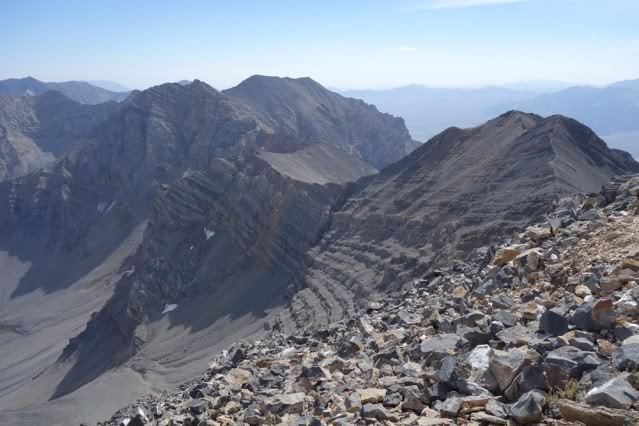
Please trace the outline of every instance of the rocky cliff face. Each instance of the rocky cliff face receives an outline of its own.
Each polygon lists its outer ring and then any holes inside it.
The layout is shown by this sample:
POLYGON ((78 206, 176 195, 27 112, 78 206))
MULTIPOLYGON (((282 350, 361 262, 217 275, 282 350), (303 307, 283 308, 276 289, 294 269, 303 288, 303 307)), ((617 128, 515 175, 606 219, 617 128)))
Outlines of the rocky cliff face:
POLYGON ((575 121, 559 116, 546 118, 518 112, 510 112, 475 128, 463 129, 452 128, 435 137, 408 156, 373 176, 362 178, 351 189, 343 207, 334 213, 332 225, 313 254, 314 262, 307 274, 302 289, 292 300, 291 311, 296 321, 291 321, 284 313, 282 323, 300 325, 315 321, 336 320, 346 313, 357 299, 377 293, 390 291, 410 280, 415 273, 420 273, 502 236, 540 216, 562 195, 597 190, 614 175, 639 171, 639 165, 627 155, 609 149, 591 130, 575 121), (328 317, 326 307, 318 301, 329 299, 328 317))
POLYGON ((403 119, 379 112, 375 107, 362 101, 344 97, 328 90, 309 78, 296 79, 259 76, 253 76, 236 87, 223 91, 228 95, 251 105, 263 122, 270 126, 260 134, 259 144, 269 151, 284 152, 294 151, 305 146, 320 143, 333 144, 358 157, 379 169, 403 157, 417 147, 418 143, 412 140, 403 119))
MULTIPOLYGON (((375 174, 346 185, 318 185, 295 175, 301 169, 288 159, 291 153, 243 155, 236 160, 214 160, 204 172, 189 171, 162 191, 156 200, 144 241, 131 268, 132 273, 120 283, 113 298, 68 347, 62 359, 74 359, 76 368, 58 390, 61 395, 78 387, 78 376, 86 379, 131 357, 152 338, 146 326, 158 320, 165 309, 205 294, 211 296, 242 283, 241 295, 263 290, 265 284, 273 289, 262 308, 277 306, 271 326, 282 330, 325 324, 347 315, 363 297, 398 290, 406 281, 453 256, 511 232, 516 227, 542 215, 562 194, 595 189, 617 173, 639 169, 634 161, 609 149, 585 127, 562 117, 547 118, 512 112, 471 130, 450 129, 400 161, 375 174), (94 352, 106 353, 115 341, 121 342, 101 366, 95 363, 94 352), (285 310, 283 294, 291 295, 285 310)), ((218 316, 215 312, 194 313, 186 324, 218 316)))
MULTIPOLYGON (((293 139, 285 153, 270 152, 261 142, 264 134, 278 130, 255 111, 255 106, 219 92, 198 80, 188 85, 166 84, 133 95, 78 148, 67 153, 46 170, 0 184, 0 193, 8 195, 0 200, 0 231, 16 236, 28 234, 50 249, 77 254, 79 264, 99 265, 140 223, 149 222, 142 246, 127 264, 111 300, 90 323, 86 331, 70 344, 60 362, 73 368, 55 391, 55 398, 77 388, 110 367, 131 356, 139 346, 151 339, 145 325, 160 319, 164 306, 209 294, 228 295, 227 289, 234 288, 236 298, 227 307, 245 306, 247 299, 254 298, 248 313, 258 319, 264 316, 264 311, 284 304, 282 297, 291 281, 298 280, 309 261, 306 251, 316 243, 329 225, 331 211, 341 198, 344 187, 331 182, 345 183, 376 171, 375 167, 344 151, 342 146, 312 140, 296 146, 293 139), (207 238, 208 231, 217 235, 207 238)), ((24 279, 12 294, 14 298, 39 287, 51 292, 56 284, 43 279, 27 286, 24 279)), ((215 309, 196 319, 210 321, 221 313, 215 309)), ((36 273, 41 278, 51 273, 48 265, 36 273)), ((380 142, 392 147, 396 140, 386 139, 380 142)), ((64 269, 75 270, 75 264, 64 269)))
POLYGON ((93 106, 81 104, 71 100, 59 92, 50 91, 38 96, 26 97, 0 96, 0 180, 18 177, 43 167, 75 144, 89 137, 98 125, 119 107, 113 102, 93 106))
MULTIPOLYGON (((240 296, 248 300, 253 293, 264 294, 261 306, 254 314, 259 317, 266 309, 283 304, 287 286, 301 278, 312 260, 308 255, 309 249, 317 244, 330 223, 332 209, 341 199, 344 187, 334 184, 323 185, 295 180, 275 170, 263 159, 250 155, 238 159, 215 160, 207 171, 190 172, 162 191, 156 199, 142 245, 130 265, 131 273, 119 283, 114 296, 88 325, 86 330, 71 342, 62 358, 74 357, 76 361, 73 372, 58 388, 58 394, 63 395, 110 368, 130 358, 148 340, 145 325, 159 319, 167 308, 182 303, 185 299, 202 297, 223 298, 230 288, 241 288, 240 296), (94 357, 95 352, 112 355, 99 364, 94 357)), ((194 312, 185 325, 189 326, 201 320, 218 316, 218 312, 194 312)))
POLYGON ((297 331, 288 335, 274 332, 257 341, 237 342, 212 359, 205 374, 173 391, 143 398, 98 425, 245 424, 255 425, 298 424, 503 425, 638 425, 639 377, 639 262, 637 258, 639 218, 639 175, 617 178, 600 193, 563 198, 545 221, 517 231, 512 239, 478 250, 475 262, 458 260, 407 285, 401 295, 364 303, 361 309, 349 312, 342 320, 314 330, 297 331))

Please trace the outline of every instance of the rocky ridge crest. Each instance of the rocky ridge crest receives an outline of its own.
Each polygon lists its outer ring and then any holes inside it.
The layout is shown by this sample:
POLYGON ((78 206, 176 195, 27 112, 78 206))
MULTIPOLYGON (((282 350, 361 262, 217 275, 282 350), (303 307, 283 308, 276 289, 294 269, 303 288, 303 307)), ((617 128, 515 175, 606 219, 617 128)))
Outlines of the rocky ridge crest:
POLYGON ((477 248, 471 261, 458 261, 414 281, 401 296, 374 301, 329 326, 284 335, 274 330, 262 340, 237 342, 212 360, 208 371, 199 379, 182 386, 178 391, 141 399, 100 425, 215 425, 248 424, 333 425, 367 424, 443 425, 530 424, 567 425, 627 425, 639 422, 639 214, 639 175, 616 178, 600 192, 563 198, 546 220, 520 231, 500 245, 477 248))

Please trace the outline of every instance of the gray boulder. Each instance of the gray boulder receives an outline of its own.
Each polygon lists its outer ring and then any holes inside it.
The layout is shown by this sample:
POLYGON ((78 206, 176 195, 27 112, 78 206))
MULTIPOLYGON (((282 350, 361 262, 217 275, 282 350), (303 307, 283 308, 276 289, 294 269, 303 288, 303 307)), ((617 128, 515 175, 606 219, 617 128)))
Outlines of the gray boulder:
POLYGON ((511 416, 520 424, 528 424, 537 422, 541 420, 543 412, 543 408, 545 401, 545 395, 542 391, 533 390, 524 394, 511 408, 511 416))
POLYGON ((592 388, 587 394, 585 400, 589 405, 596 406, 602 406, 615 409, 628 409, 635 401, 639 400, 639 391, 635 390, 624 378, 615 378, 598 387, 592 388))

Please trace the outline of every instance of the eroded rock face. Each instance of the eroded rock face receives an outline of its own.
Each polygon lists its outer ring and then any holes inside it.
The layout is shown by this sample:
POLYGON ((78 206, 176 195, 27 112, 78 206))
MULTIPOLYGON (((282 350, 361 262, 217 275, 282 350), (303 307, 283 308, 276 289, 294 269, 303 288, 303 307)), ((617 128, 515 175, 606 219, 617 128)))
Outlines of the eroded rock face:
MULTIPOLYGON (((449 259, 462 257, 471 250, 511 234, 515 229, 541 217, 559 197, 578 192, 596 191, 616 174, 637 171, 638 163, 610 149, 585 126, 561 116, 544 118, 531 114, 510 112, 473 129, 449 128, 403 159, 374 175, 360 179, 351 189, 343 207, 335 212, 331 227, 315 255, 315 261, 305 280, 304 287, 291 302, 291 313, 304 320, 295 326, 324 318, 315 306, 330 293, 353 298, 396 290, 403 283, 449 259)), ((495 265, 503 265, 521 255, 516 264, 536 270, 543 263, 538 250, 530 250, 511 244, 498 250, 495 265)), ((528 230, 529 237, 541 241, 551 235, 551 225, 528 230)), ((283 314, 283 325, 291 320, 283 314)))
MULTIPOLYGON (((331 182, 345 183, 376 171, 358 152, 352 156, 349 151, 367 141, 365 121, 344 122, 344 116, 327 118, 315 136, 298 144, 297 136, 288 137, 286 153, 268 152, 267 135, 285 133, 282 122, 261 115, 253 104, 225 95, 197 80, 187 85, 167 84, 134 94, 77 149, 70 151, 46 170, 0 184, 0 231, 13 234, 15 241, 27 233, 48 250, 61 250, 76 254, 79 264, 91 256, 93 268, 139 224, 150 223, 142 249, 127 262, 124 277, 105 313, 97 316, 90 327, 96 340, 74 340, 69 351, 101 343, 98 330, 114 331, 102 343, 112 351, 95 365, 98 370, 120 363, 147 339, 138 324, 175 310, 177 304, 168 302, 184 297, 193 298, 213 288, 235 288, 239 298, 241 284, 254 285, 247 314, 261 319, 268 305, 280 306, 297 271, 308 267, 308 248, 318 243, 331 218, 330 212, 341 202, 343 189, 331 182), (343 126, 355 135, 351 143, 348 135, 333 144, 334 126, 343 126), (223 186, 232 182, 232 194, 223 186)), ((403 123, 362 104, 352 105, 363 108, 366 119, 377 123, 374 144, 381 143, 398 157, 407 147, 398 143, 384 126, 391 126, 404 138, 407 134, 403 123)), ((60 387, 58 395, 96 376, 90 365, 76 369, 60 387)), ((59 265, 42 265, 37 286, 47 287, 48 267, 60 270, 59 265)), ((391 160, 384 148, 374 157, 385 163, 391 160)), ((228 304, 241 310, 246 304, 244 299, 228 304)), ((220 312, 201 312, 214 319, 220 312)))
POLYGON ((380 113, 375 106, 367 104, 362 101, 341 96, 324 88, 318 83, 309 78, 296 79, 260 76, 253 76, 233 88, 224 91, 225 94, 238 99, 251 106, 265 126, 258 139, 259 144, 269 151, 278 152, 288 152, 295 151, 305 146, 321 143, 329 143, 337 146, 379 169, 400 159, 416 148, 420 144, 412 140, 402 118, 380 113))
MULTIPOLYGON (((336 184, 322 185, 296 181, 276 171, 264 160, 249 155, 233 160, 215 160, 208 172, 192 172, 160 193, 156 199, 143 243, 132 262, 132 273, 121 281, 113 297, 104 308, 88 325, 86 331, 73 340, 65 351, 65 356, 77 355, 81 361, 91 362, 91 353, 97 350, 112 351, 103 341, 119 341, 123 344, 108 363, 129 358, 144 342, 144 324, 159 318, 166 305, 204 293, 223 296, 234 286, 248 293, 265 292, 264 306, 284 304, 288 284, 298 282, 312 261, 307 252, 319 242, 331 219, 331 211, 341 200, 345 188, 336 184)), ((193 320, 217 314, 193 314, 193 320)))
POLYGON ((0 181, 25 175, 30 172, 38 170, 51 163, 66 150, 88 138, 100 123, 119 108, 117 103, 111 102, 94 106, 83 105, 68 98, 59 92, 47 92, 37 96, 18 97, 14 96, 0 96, 0 181))
MULTIPOLYGON (((203 376, 167 394, 149 396, 120 411, 102 425, 113 426, 139 415, 138 410, 155 412, 147 424, 164 425, 175 423, 324 424, 361 424, 369 422, 416 425, 447 425, 468 423, 561 425, 576 422, 587 425, 625 425, 639 422, 636 403, 639 399, 639 376, 634 366, 626 373, 616 364, 614 350, 601 351, 603 341, 616 350, 636 343, 639 330, 627 325, 639 323, 639 312, 622 313, 624 304, 639 298, 637 281, 630 280, 622 288, 611 292, 590 281, 593 303, 612 304, 612 309, 624 318, 611 329, 582 330, 570 324, 568 332, 558 337, 539 328, 539 318, 527 318, 521 307, 535 305, 543 312, 548 307, 569 317, 590 303, 576 294, 576 282, 589 282, 598 271, 598 280, 619 278, 639 246, 639 202, 626 203, 629 184, 639 177, 625 177, 606 189, 608 197, 598 204, 605 224, 593 232, 589 231, 598 219, 560 220, 552 234, 538 241, 529 228, 518 233, 521 245, 540 251, 544 261, 533 267, 519 264, 515 258, 500 267, 489 261, 481 264, 457 261, 408 285, 402 293, 373 302, 324 327, 286 334, 271 330, 262 340, 238 342, 214 358, 203 376), (515 317, 518 338, 505 339, 493 320, 498 309, 508 309, 515 317), (486 346, 465 337, 470 326, 489 336, 486 346), (504 275, 489 295, 476 291, 501 271, 504 275), (191 406, 209 400, 207 409, 192 411, 191 406), (623 327, 635 330, 629 338, 618 330, 623 327), (242 377, 229 383, 228 377, 242 377), (523 287, 516 279, 528 281, 523 287)), ((550 222, 562 215, 561 207, 549 217, 550 222)), ((575 216, 590 206, 576 208, 575 216)))

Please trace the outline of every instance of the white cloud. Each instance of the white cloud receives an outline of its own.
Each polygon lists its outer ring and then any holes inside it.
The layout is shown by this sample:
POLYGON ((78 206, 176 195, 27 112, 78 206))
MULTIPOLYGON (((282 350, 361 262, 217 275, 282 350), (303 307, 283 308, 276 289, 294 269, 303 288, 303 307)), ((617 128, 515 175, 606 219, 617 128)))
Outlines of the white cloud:
POLYGON ((438 9, 461 8, 483 6, 505 4, 526 2, 530 0, 421 0, 423 1, 413 2, 411 5, 413 9, 438 9))
POLYGON ((412 52, 416 50, 416 48, 412 47, 400 47, 399 50, 401 51, 408 52, 412 52))

